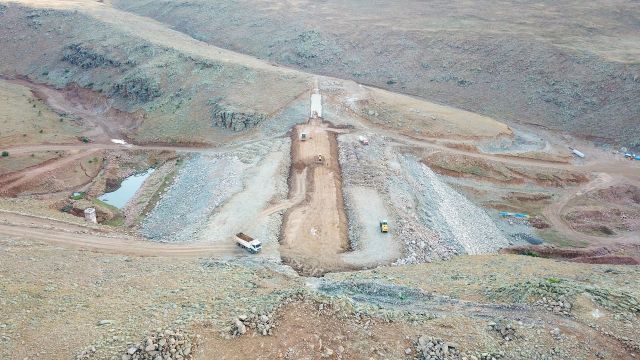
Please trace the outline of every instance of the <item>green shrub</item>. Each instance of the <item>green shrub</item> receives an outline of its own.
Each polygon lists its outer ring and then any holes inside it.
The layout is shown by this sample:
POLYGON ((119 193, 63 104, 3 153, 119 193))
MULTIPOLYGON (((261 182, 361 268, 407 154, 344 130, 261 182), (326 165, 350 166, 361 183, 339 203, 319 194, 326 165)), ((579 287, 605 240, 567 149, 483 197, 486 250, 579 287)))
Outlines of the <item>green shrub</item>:
POLYGON ((534 257, 541 257, 539 256, 541 255, 536 252, 530 250, 526 250, 521 253, 521 255, 522 255, 534 257))
POLYGON ((7 157, 9 156, 9 152, 7 151, 2 151, 1 156, 3 157, 7 157))
POLYGON ((84 198, 86 194, 85 192, 77 192, 72 194, 71 199, 75 200, 79 200, 84 199, 84 198))

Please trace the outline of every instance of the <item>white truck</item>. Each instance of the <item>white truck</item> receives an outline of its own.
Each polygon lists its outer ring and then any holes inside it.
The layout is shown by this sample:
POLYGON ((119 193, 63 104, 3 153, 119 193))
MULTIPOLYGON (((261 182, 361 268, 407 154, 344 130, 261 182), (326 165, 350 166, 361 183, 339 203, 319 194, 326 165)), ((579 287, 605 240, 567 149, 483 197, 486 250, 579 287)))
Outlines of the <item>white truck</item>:
POLYGON ((581 158, 585 158, 585 154, 578 150, 574 148, 570 148, 572 147, 568 148, 571 150, 573 154, 581 158))
POLYGON ((362 145, 369 145, 369 142, 367 138, 363 136, 359 136, 359 140, 362 145))
POLYGON ((255 254, 261 251, 261 243, 260 241, 249 236, 241 232, 235 235, 236 242, 239 247, 243 248, 251 253, 255 254))

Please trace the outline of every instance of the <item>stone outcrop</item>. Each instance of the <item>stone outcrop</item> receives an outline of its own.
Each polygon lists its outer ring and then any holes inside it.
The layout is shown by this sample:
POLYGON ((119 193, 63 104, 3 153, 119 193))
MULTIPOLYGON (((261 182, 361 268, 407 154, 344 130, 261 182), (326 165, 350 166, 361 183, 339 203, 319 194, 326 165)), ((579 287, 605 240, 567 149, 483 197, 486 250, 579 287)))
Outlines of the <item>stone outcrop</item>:
POLYGON ((162 92, 157 82, 151 78, 139 75, 131 75, 124 78, 113 86, 110 91, 111 95, 115 95, 137 102, 148 102, 162 95, 162 92))
POLYGON ((103 67, 119 67, 123 64, 117 60, 100 53, 94 49, 80 44, 71 44, 66 47, 63 52, 63 60, 83 69, 89 69, 103 67))
POLYGON ((255 127, 262 121, 266 119, 265 114, 237 112, 218 103, 214 103, 211 113, 213 126, 229 129, 235 131, 243 131, 255 127))

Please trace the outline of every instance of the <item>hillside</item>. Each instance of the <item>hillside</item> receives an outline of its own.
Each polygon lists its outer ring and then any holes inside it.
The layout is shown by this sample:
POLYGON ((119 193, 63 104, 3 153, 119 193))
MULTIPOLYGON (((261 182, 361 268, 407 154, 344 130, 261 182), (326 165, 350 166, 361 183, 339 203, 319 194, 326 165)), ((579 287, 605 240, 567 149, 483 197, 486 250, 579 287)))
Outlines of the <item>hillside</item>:
POLYGON ((157 19, 202 41, 310 72, 348 79, 454 106, 514 123, 528 123, 620 145, 632 146, 640 143, 637 126, 640 91, 640 25, 637 2, 625 0, 590 2, 561 1, 541 3, 514 1, 497 4, 490 1, 469 2, 453 1, 404 1, 401 6, 394 2, 332 1, 299 1, 274 4, 270 2, 197 0, 188 2, 135 0, 114 0, 114 4, 120 8, 157 19))

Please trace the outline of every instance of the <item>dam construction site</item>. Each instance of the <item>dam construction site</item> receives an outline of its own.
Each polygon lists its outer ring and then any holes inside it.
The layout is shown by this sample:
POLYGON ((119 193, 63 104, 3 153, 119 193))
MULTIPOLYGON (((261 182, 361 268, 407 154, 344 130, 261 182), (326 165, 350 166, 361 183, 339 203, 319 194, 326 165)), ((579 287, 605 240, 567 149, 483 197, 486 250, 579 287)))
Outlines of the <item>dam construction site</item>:
POLYGON ((640 14, 631 0, 600 4, 512 2, 498 17, 496 5, 406 1, 374 5, 358 2, 161 0, 0 0, 0 359, 346 359, 632 359, 640 356, 640 251, 640 73, 637 23, 619 20, 622 13, 640 14), (590 24, 598 24, 596 34, 583 32, 590 24))

